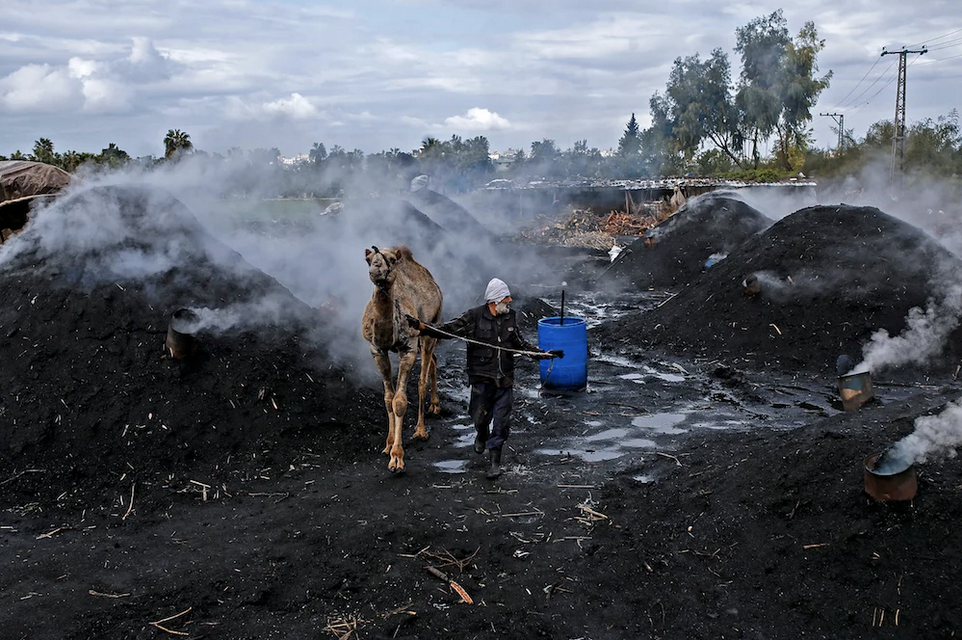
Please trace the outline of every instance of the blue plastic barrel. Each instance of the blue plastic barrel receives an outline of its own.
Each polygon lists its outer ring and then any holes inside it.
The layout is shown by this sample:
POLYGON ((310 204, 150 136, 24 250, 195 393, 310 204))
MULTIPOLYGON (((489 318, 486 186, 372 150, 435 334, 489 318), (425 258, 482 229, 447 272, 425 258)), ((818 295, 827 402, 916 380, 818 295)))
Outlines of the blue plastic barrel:
POLYGON ((587 387, 587 359, 588 361, 586 322, 583 318, 565 316, 562 323, 562 317, 549 317, 541 319, 538 324, 538 337, 539 347, 543 350, 563 350, 566 355, 562 358, 540 361, 540 377, 543 387, 552 389, 579 390, 587 387))

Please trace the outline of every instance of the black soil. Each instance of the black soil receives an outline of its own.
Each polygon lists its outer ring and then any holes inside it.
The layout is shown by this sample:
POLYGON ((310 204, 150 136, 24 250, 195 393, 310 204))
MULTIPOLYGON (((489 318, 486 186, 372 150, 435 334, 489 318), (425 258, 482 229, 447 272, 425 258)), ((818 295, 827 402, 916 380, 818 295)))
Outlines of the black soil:
MULTIPOLYGON (((429 420, 430 441, 405 443, 407 472, 391 476, 382 453, 385 420, 380 388, 354 382, 357 372, 326 357, 334 337, 313 331, 312 313, 281 286, 208 237, 177 201, 138 189, 120 188, 76 197, 55 216, 33 226, 0 253, 0 427, 0 636, 12 638, 532 638, 935 638, 962 634, 959 527, 962 516, 962 471, 954 460, 920 464, 918 496, 909 503, 876 503, 863 493, 862 458, 912 431, 915 417, 939 412, 962 393, 952 381, 912 389, 846 414, 827 407, 831 384, 818 377, 751 372, 671 355, 639 356, 638 365, 657 366, 665 357, 688 366, 685 385, 635 386, 618 396, 615 377, 597 382, 601 392, 542 398, 526 393, 537 384, 537 364, 520 362, 516 431, 505 453, 506 473, 497 483, 484 480, 482 459, 455 444, 452 422, 464 421, 463 347, 448 344, 441 350, 443 416, 429 420), (591 421, 670 410, 683 397, 710 407, 717 398, 746 418, 739 429, 695 431, 663 451, 643 451, 606 465, 536 451, 583 438, 591 421), (198 334, 202 350, 195 359, 174 361, 163 348, 169 312, 181 307, 222 309, 269 297, 286 310, 276 321, 198 334), (83 223, 92 204, 107 235, 94 249, 50 242, 56 230, 83 223), (444 474, 435 463, 462 456, 472 460, 463 474, 444 474), (425 568, 430 565, 461 586, 473 604, 425 568), (790 418, 778 419, 785 395, 794 397, 790 418), (152 258, 134 278, 132 255, 152 258)), ((526 315, 553 312, 545 302, 518 301, 526 315)), ((596 354, 601 334, 588 337, 596 354)), ((528 317, 523 330, 534 339, 528 317)))
MULTIPOLYGON (((873 208, 839 205, 811 207, 795 212, 744 243, 720 262, 675 291, 676 295, 651 312, 640 313, 605 327, 598 335, 609 344, 662 348, 691 356, 741 362, 760 369, 830 371, 841 353, 849 354, 857 361, 873 334, 882 328, 894 337, 904 331, 909 310, 942 304, 962 269, 961 261, 921 230, 873 208), (757 295, 747 295, 744 283, 753 274, 762 287, 757 295)), ((962 357, 962 332, 955 330, 945 346, 943 355, 930 365, 934 370, 954 369, 962 357)), ((947 310, 958 321, 958 304, 947 310)))
POLYGON ((706 268, 706 263, 719 260, 753 235, 770 226, 773 220, 736 197, 710 193, 690 200, 668 219, 651 229, 641 238, 628 245, 605 274, 606 279, 642 290, 653 288, 671 288, 686 283, 706 268))

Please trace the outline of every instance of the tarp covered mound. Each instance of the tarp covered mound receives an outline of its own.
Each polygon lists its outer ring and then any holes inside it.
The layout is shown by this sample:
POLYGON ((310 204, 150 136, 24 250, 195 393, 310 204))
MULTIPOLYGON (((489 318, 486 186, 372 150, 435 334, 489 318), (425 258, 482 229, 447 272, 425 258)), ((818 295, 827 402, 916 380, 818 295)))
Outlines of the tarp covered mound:
POLYGON ((70 174, 54 166, 38 162, 22 161, 0 161, 0 242, 4 241, 21 229, 26 224, 32 201, 39 198, 49 197, 56 194, 71 182, 70 174))
POLYGON ((749 237, 771 226, 772 220, 733 195, 710 193, 691 199, 671 217, 651 229, 641 238, 631 243, 618 257, 606 274, 605 278, 642 290, 653 288, 673 288, 688 282, 706 268, 706 263, 719 261, 749 237))
POLYGON ((35 470, 2 493, 0 508, 51 499, 107 508, 119 489, 118 477, 137 484, 138 501, 189 488, 191 479, 216 487, 270 466, 280 473, 300 454, 315 449, 350 459, 378 448, 384 406, 379 391, 356 385, 350 369, 328 360, 326 340, 311 333, 315 311, 293 297, 288 290, 210 236, 179 201, 159 190, 135 187, 101 187, 75 192, 41 211, 16 240, 0 247, 0 354, 4 378, 0 390, 0 477, 8 478, 27 469, 35 470), (197 330, 200 349, 195 359, 172 360, 164 347, 171 312, 184 307, 204 312, 209 322, 197 330), (65 486, 73 487, 65 496, 47 495, 65 486), (361 434, 358 423, 370 426, 361 434))
MULTIPOLYGON (((805 208, 775 223, 770 229, 752 238, 660 307, 596 329, 598 338, 609 345, 633 345, 784 370, 806 369, 824 372, 834 369, 836 358, 846 352, 858 363, 865 347, 880 328, 895 336, 906 330, 909 311, 914 307, 929 311, 929 316, 920 316, 916 329, 940 331, 944 337, 928 367, 956 367, 962 350, 962 332, 958 328, 959 286, 957 274, 962 273, 962 262, 924 232, 875 208, 842 205, 805 208), (755 295, 748 295, 743 284, 749 275, 755 275, 762 289, 755 295)), ((912 352, 927 339, 913 332, 914 340, 890 346, 912 352)))
POLYGON ((26 161, 0 161, 0 203, 30 197, 57 193, 69 184, 71 179, 70 174, 56 167, 45 163, 26 161))

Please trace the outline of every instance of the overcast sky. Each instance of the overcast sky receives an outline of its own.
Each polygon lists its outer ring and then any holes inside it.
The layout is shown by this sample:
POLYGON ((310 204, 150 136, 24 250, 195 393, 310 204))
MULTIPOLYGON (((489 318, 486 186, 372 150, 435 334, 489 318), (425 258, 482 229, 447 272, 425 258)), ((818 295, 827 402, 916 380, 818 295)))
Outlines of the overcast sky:
POLYGON ((819 58, 820 73, 835 73, 812 114, 817 146, 835 147, 834 120, 818 113, 843 113, 845 125, 860 139, 870 124, 894 116, 898 55, 880 56, 881 51, 930 46, 927 55, 908 55, 907 116, 909 123, 946 114, 960 106, 962 83, 962 1, 920 0, 910 3, 881 0, 796 0, 792 3, 640 0, 355 0, 340 2, 317 0, 73 0, 4 0, 0 28, 0 154, 29 153, 38 137, 51 138, 56 149, 98 152, 112 142, 134 156, 163 155, 163 138, 170 128, 187 132, 196 148, 211 152, 276 147, 286 156, 307 153, 315 141, 370 153, 395 148, 411 152, 426 137, 487 136, 493 150, 530 147, 530 142, 550 138, 564 150, 581 138, 602 150, 616 147, 632 111, 646 128, 650 96, 664 89, 674 58, 698 53, 704 58, 717 46, 727 51, 736 77, 741 64, 734 50, 736 28, 782 7, 792 36, 810 19, 827 43, 819 58))

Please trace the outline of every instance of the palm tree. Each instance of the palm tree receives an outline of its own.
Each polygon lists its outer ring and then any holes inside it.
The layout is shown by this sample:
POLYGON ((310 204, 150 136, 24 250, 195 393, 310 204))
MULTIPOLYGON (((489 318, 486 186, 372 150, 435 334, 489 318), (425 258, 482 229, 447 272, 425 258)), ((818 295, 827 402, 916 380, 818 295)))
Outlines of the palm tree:
POLYGON ((178 129, 170 129, 164 139, 165 153, 165 158, 170 159, 175 159, 182 154, 190 151, 193 147, 188 134, 178 129))
POLYGON ((318 165, 325 160, 328 154, 324 144, 320 142, 314 142, 312 148, 309 153, 309 158, 312 164, 318 165))
POLYGON ((56 164, 57 159, 54 150, 54 146, 51 140, 46 138, 41 138, 35 142, 35 143, 31 159, 35 161, 50 164, 56 164))

